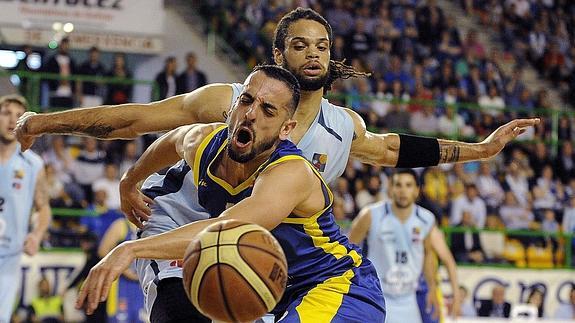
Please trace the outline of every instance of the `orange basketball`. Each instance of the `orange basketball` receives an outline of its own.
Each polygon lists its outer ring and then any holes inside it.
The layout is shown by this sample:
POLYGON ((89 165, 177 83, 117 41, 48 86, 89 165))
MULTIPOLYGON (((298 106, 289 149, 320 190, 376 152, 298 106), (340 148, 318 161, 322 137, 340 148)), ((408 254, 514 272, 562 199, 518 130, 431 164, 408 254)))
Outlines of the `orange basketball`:
POLYGON ((287 277, 287 264, 285 256, 278 241, 265 229, 257 225, 233 220, 227 220, 208 227, 190 242, 184 257, 183 270, 183 277, 184 287, 191 302, 199 311, 213 320, 228 321, 252 321, 271 311, 283 295, 285 289, 287 277))

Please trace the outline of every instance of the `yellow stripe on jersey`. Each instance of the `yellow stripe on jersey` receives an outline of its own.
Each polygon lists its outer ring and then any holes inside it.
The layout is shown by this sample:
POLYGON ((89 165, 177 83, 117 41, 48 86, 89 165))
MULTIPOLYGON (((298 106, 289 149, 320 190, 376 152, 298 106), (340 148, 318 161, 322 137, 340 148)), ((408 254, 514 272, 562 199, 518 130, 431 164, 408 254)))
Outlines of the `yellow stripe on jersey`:
POLYGON ((115 316, 118 310, 119 296, 119 279, 115 279, 117 280, 113 281, 110 287, 106 304, 106 311, 108 316, 115 316))
POLYGON ((200 162, 205 149, 215 135, 224 128, 228 126, 227 125, 223 125, 218 127, 207 136, 206 136, 200 144, 197 150, 195 155, 193 169, 194 179, 194 183, 197 188, 199 183, 200 162))
POLYGON ((330 322, 337 312, 342 303, 344 295, 348 293, 351 285, 351 280, 355 275, 352 269, 348 269, 343 275, 330 278, 313 288, 303 297, 302 301, 296 308, 301 323, 330 322))

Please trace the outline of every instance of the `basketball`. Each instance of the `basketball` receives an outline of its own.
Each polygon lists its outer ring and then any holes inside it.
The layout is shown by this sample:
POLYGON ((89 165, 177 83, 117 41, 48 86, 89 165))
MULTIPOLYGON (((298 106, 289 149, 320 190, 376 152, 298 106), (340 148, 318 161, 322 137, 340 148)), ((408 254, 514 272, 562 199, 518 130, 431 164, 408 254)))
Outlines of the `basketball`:
POLYGON ((257 225, 233 220, 228 220, 209 226, 190 242, 184 257, 183 268, 183 281, 186 292, 193 305, 203 314, 214 320, 225 321, 252 321, 271 311, 282 297, 285 289, 287 277, 287 264, 285 256, 279 243, 267 230, 257 225))

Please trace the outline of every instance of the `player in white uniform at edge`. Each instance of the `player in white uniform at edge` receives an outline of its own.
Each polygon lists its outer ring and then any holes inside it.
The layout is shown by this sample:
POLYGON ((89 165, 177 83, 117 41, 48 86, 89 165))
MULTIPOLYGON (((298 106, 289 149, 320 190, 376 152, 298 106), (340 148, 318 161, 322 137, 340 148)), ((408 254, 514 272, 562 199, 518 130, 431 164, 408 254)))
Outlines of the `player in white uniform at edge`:
MULTIPOLYGON (((273 57, 276 64, 284 66, 296 76, 302 88, 302 95, 297 113, 293 117, 299 122, 289 138, 303 151, 304 156, 314 164, 329 183, 342 174, 349 156, 366 163, 394 167, 419 167, 489 158, 501 151, 507 142, 513 139, 528 127, 538 124, 538 119, 515 120, 501 127, 480 143, 466 143, 455 141, 394 134, 376 134, 369 132, 360 116, 352 110, 332 105, 323 96, 335 79, 362 76, 350 67, 330 60, 330 49, 333 37, 331 27, 324 18, 311 9, 297 8, 283 17, 275 31, 273 57)), ((29 114, 21 118, 17 131, 18 137, 24 148, 29 147, 36 137, 48 133, 88 135, 104 139, 133 138, 141 134, 168 130, 187 124, 224 121, 230 107, 240 90, 240 86, 232 84, 211 84, 198 89, 190 93, 147 104, 128 104, 81 109, 47 114, 29 114)), ((147 221, 155 217, 166 216, 171 218, 166 225, 158 223, 154 231, 150 230, 148 234, 156 234, 206 216, 205 212, 194 207, 194 201, 189 202, 184 198, 194 187, 186 177, 189 171, 184 164, 175 165, 166 175, 159 175, 149 179, 144 187, 155 203, 151 210, 145 202, 152 202, 151 198, 145 197, 138 191, 135 178, 146 177, 159 167, 173 165, 178 160, 159 161, 153 165, 140 163, 127 174, 121 184, 122 208, 132 222, 142 227, 141 221, 147 221)), ((154 265, 152 269, 156 274, 156 286, 143 287, 148 297, 170 291, 163 305, 154 304, 153 309, 168 316, 186 304, 170 290, 179 288, 182 294, 181 282, 170 281, 170 287, 166 286, 168 278, 181 278, 181 271, 175 261, 154 265)))
MULTIPOLYGON (((435 216, 428 210, 414 203, 419 195, 419 184, 417 174, 411 169, 399 170, 392 175, 389 190, 390 202, 380 202, 366 206, 353 221, 349 237, 350 241, 359 245, 367 239, 367 258, 371 260, 375 267, 380 280, 386 303, 387 316, 386 323, 417 323, 422 321, 416 298, 416 290, 423 267, 424 261, 433 260, 431 249, 435 251, 447 267, 452 288, 457 291, 458 283, 455 261, 443 242, 440 232, 435 223, 435 216)), ((433 272, 426 272, 428 282, 434 282, 433 272)), ((429 290, 435 290, 434 284, 429 290)))
POLYGON ((0 96, 0 323, 10 322, 10 318, 16 303, 17 292, 20 287, 21 278, 20 261, 23 252, 31 256, 37 253, 43 236, 47 229, 51 218, 51 212, 44 174, 44 167, 42 159, 36 154, 31 151, 21 152, 20 147, 13 132, 17 120, 27 109, 27 103, 23 97, 15 95, 0 96), (32 232, 28 230, 33 206, 36 210, 37 216, 32 232))

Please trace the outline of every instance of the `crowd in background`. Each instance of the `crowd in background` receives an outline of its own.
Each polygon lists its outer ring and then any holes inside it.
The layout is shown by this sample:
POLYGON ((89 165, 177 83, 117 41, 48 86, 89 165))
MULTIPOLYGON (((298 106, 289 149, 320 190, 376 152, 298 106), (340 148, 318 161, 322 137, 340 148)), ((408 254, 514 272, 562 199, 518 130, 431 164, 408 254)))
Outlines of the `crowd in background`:
MULTIPOLYGON (((345 60, 359 70, 372 72, 371 76, 336 82, 328 95, 333 103, 352 108, 364 117, 368 130, 375 132, 404 132, 480 140, 512 117, 541 116, 544 121, 490 162, 451 165, 418 170, 422 183, 420 203, 434 212, 440 224, 464 228, 500 228, 544 231, 550 233, 575 231, 575 166, 573 118, 568 114, 560 114, 553 132, 550 114, 551 108, 545 90, 532 94, 522 81, 521 59, 509 75, 501 69, 502 56, 496 52, 488 52, 472 29, 463 36, 454 19, 432 1, 405 0, 389 1, 330 1, 295 1, 288 6, 279 1, 254 1, 202 2, 201 10, 213 28, 228 38, 251 65, 265 61, 271 56, 270 40, 280 17, 293 6, 308 5, 326 17, 333 27, 332 59, 345 60), (552 150, 551 139, 556 139, 558 150, 552 150)), ((101 237, 111 222, 120 217, 118 189, 120 176, 138 157, 154 138, 147 137, 133 141, 98 141, 94 139, 54 136, 41 141, 34 147, 45 159, 52 207, 84 209, 94 216, 62 217, 57 214, 44 246, 77 246, 77 234, 90 231, 101 237)), ((552 251, 551 265, 564 263, 565 241, 551 237, 515 237, 516 245, 511 245, 496 237, 476 234, 463 230, 449 235, 457 260, 481 263, 487 261, 512 262, 518 265, 532 265, 525 255, 506 254, 510 247, 528 252, 531 247, 552 251), (502 241, 497 245, 484 245, 483 241, 502 241)), ((334 184, 336 214, 343 223, 352 220, 360 209, 370 203, 386 199, 387 179, 392 170, 350 162, 343 176, 334 184)), ((54 80, 46 84, 49 88, 48 105, 59 107, 80 105, 117 104, 131 101, 132 85, 54 80)), ((69 53, 69 41, 64 39, 55 53, 46 58, 43 71, 58 73, 62 76, 77 75, 131 77, 122 54, 115 55, 113 67, 108 71, 100 59, 100 51, 96 48, 89 49, 89 59, 77 66, 69 53)), ((166 57, 164 69, 156 76, 160 99, 188 92, 207 83, 206 75, 197 68, 196 55, 188 53, 184 70, 179 72, 176 57, 166 57)), ((573 22, 567 11, 573 7, 558 1, 554 4, 562 9, 566 27, 573 22)), ((481 1, 463 2, 474 6, 472 12, 481 12, 481 1)), ((533 7, 538 17, 550 10, 533 7)))

